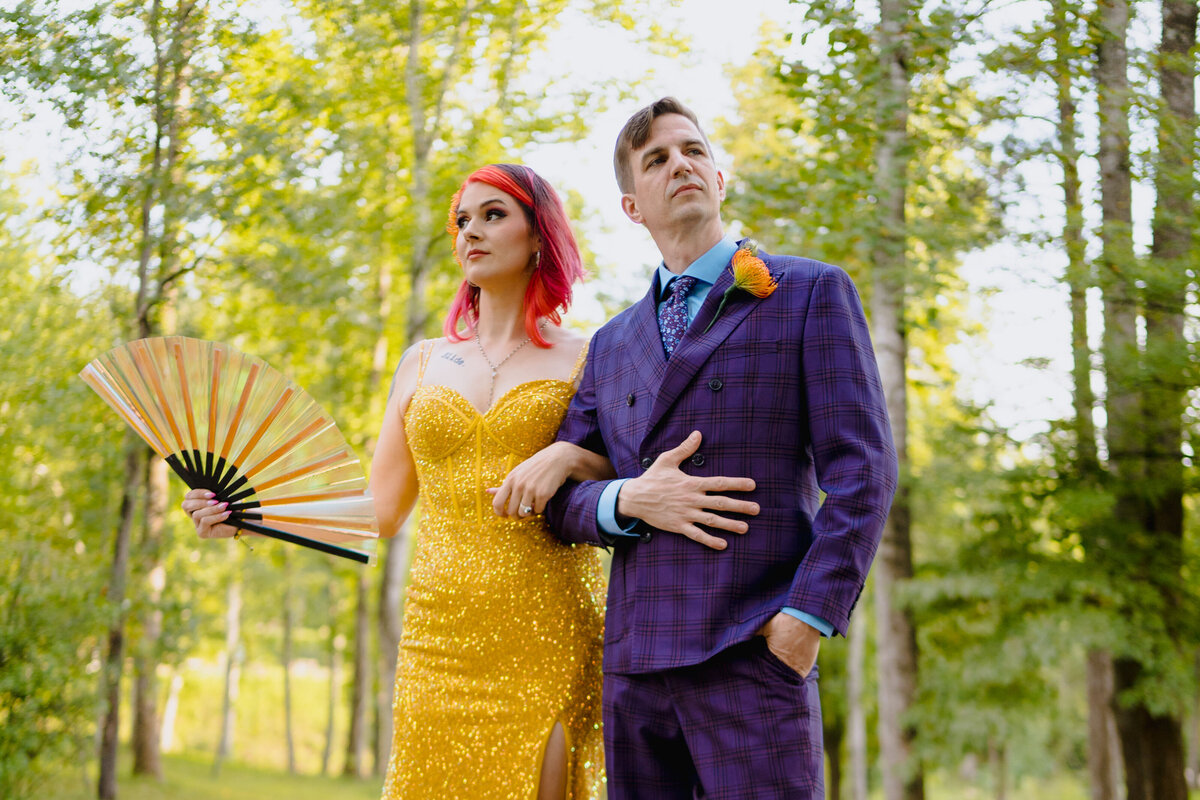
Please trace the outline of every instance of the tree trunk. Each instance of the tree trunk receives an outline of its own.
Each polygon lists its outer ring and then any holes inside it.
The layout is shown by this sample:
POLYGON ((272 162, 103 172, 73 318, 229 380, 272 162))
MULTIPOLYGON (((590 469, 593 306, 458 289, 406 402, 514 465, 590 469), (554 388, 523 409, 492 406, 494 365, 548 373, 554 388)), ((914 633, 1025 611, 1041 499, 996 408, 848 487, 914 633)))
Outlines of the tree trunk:
MULTIPOLYGON (((1189 788, 1193 790, 1200 788, 1200 696, 1194 696, 1189 716, 1190 722, 1190 735, 1188 739, 1187 772, 1189 788)), ((1193 668, 1192 677, 1194 685, 1200 685, 1200 649, 1193 653, 1193 668)))
POLYGON ((1091 800, 1118 800, 1121 775, 1120 745, 1113 713, 1114 695, 1113 667, 1110 653, 1106 650, 1094 648, 1087 653, 1088 744, 1088 765, 1091 800))
MULTIPOLYGON (((1054 73, 1058 107, 1059 164, 1062 170, 1065 218, 1063 240, 1068 260, 1066 276, 1070 296, 1074 425, 1076 441, 1076 475, 1086 486, 1097 487, 1099 483, 1099 462, 1093 413, 1096 400, 1091 384, 1092 368, 1088 326, 1086 293, 1094 280, 1086 259, 1083 231, 1083 211, 1080 192, 1077 111, 1072 92, 1074 47, 1070 35, 1076 24, 1069 0, 1054 0, 1052 14, 1055 48, 1054 73)), ((1087 655, 1088 733, 1088 770, 1092 800, 1117 800, 1121 771, 1119 741, 1112 709, 1113 687, 1111 655, 1103 649, 1091 648, 1087 655)), ((1088 552, 1096 553, 1103 545, 1103 531, 1086 531, 1088 552)))
POLYGON ((242 597, 240 572, 231 578, 227 593, 225 659, 225 676, 222 706, 222 717, 221 730, 213 766, 213 776, 219 775, 224 760, 230 756, 232 752, 236 714, 236 705, 239 689, 241 653, 240 627, 241 621, 242 597))
POLYGON ((368 728, 368 699, 371 695, 371 670, 369 653, 370 635, 369 612, 369 590, 366 572, 360 572, 357 579, 355 615, 354 671, 348 743, 343 775, 360 778, 365 777, 368 728))
POLYGON ((321 775, 328 775, 333 751, 337 702, 340 691, 340 677, 342 654, 344 640, 337 631, 336 621, 338 617, 337 601, 331 579, 326 585, 326 606, 329 616, 329 636, 328 643, 329 665, 329 686, 325 740, 322 756, 321 775))
POLYGON ((104 715, 101 724, 101 734, 97 793, 100 800, 115 800, 117 793, 116 779, 121 680, 124 660, 124 643, 126 616, 124 608, 131 533, 134 520, 138 491, 142 484, 142 463, 147 449, 143 443, 130 439, 126 454, 124 489, 120 511, 120 519, 114 541, 114 552, 106 599, 115 613, 108 632, 108 645, 102 677, 102 695, 105 701, 104 715))
MULTIPOLYGON (((1144 272, 1145 340, 1143 394, 1145 453, 1142 527, 1146 535, 1143 573, 1160 590, 1168 635, 1178 642, 1184 626, 1178 618, 1183 593, 1184 473, 1182 463, 1183 416, 1190 382, 1186 378, 1189 356, 1183 327, 1193 240, 1195 102, 1193 50, 1196 42, 1197 8, 1194 0, 1164 0, 1162 7, 1162 36, 1159 54, 1159 81, 1163 98, 1158 117, 1158 150, 1155 179, 1156 203, 1152 227, 1153 239, 1149 266, 1144 272)), ((1129 800, 1187 800, 1187 786, 1181 715, 1177 710, 1155 715, 1143 702, 1122 711, 1129 800)), ((1116 667, 1118 691, 1135 685, 1142 672, 1142 664, 1126 659, 1116 667)))
POLYGON ((828 760, 828 796, 834 800, 840 800, 843 780, 843 770, 842 747, 845 737, 845 729, 841 725, 833 728, 826 728, 824 732, 824 744, 825 754, 828 760))
POLYGON ((905 206, 910 145, 907 130, 909 88, 906 61, 910 9, 907 0, 880 0, 879 49, 884 74, 879 87, 876 193, 879 217, 872 249, 872 330, 900 467, 901 481, 885 526, 874 570, 876 610, 878 621, 879 731, 885 800, 924 800, 923 770, 914 755, 915 728, 904 719, 915 700, 918 662, 915 629, 909 612, 896 606, 894 596, 898 586, 912 577, 911 512, 908 485, 906 369, 907 356, 904 302, 906 287, 906 227, 905 206))
MULTIPOLYGON (((1121 731, 1126 781, 1126 797, 1130 800, 1187 800, 1187 792, 1180 722, 1172 717, 1154 715, 1141 702, 1119 707, 1117 711, 1118 726, 1121 731)), ((1142 667, 1135 660, 1126 658, 1115 660, 1114 673, 1117 692, 1137 686, 1142 667)))
MULTIPOLYGON (((124 494, 120 521, 114 548, 114 558, 107 596, 118 610, 116 621, 109 631, 109 648, 104 671, 106 710, 102 726, 98 795, 101 800, 116 798, 116 765, 121 674, 123 670, 125 613, 124 606, 135 498, 138 484, 143 483, 141 461, 145 456, 145 447, 139 442, 127 457, 124 494)), ((149 11, 148 26, 154 42, 155 58, 155 76, 152 97, 154 105, 154 141, 141 207, 135 317, 139 338, 149 335, 149 298, 152 293, 149 265, 154 243, 150 227, 152 211, 156 202, 163 169, 161 144, 164 132, 163 95, 165 68, 159 37, 161 1, 154 0, 149 11)))
POLYGON ((168 695, 164 708, 160 730, 160 752, 169 752, 173 750, 175 738, 175 724, 178 712, 179 699, 183 684, 183 677, 180 671, 174 670, 169 685, 168 695))
MULTIPOLYGON (((923 800, 924 794, 922 770, 913 753, 916 734, 915 728, 904 720, 915 699, 917 678, 917 649, 914 627, 908 613, 892 604, 892 595, 898 584, 912 577, 907 491, 900 508, 893 505, 875 567, 876 610, 879 630, 877 641, 877 669, 879 688, 879 735, 881 751, 881 766, 885 800, 923 800)), ((899 425, 893 415, 892 426, 899 425)))
MULTIPOLYGON (((1172 494, 1170 462, 1180 459, 1177 447, 1169 457, 1155 457, 1167 437, 1173 440, 1180 420, 1163 420, 1171 416, 1170 401, 1165 401, 1170 384, 1157 382, 1160 343, 1170 339, 1174 313, 1170 290, 1160 295, 1153 272, 1147 275, 1146 359, 1143 363, 1137 339, 1136 265, 1132 245, 1126 37, 1130 14, 1126 0, 1105 0, 1099 6, 1100 30, 1097 71, 1101 131, 1099 152, 1103 229, 1102 278, 1105 291, 1105 356, 1110 470, 1115 480, 1117 534, 1125 545, 1122 557, 1131 580, 1147 582, 1159 588, 1167 614, 1179 606, 1169 600, 1177 588, 1181 558, 1179 537, 1171 532, 1174 500, 1163 500, 1172 494)), ((1153 715, 1142 700, 1119 704, 1116 714, 1124 761, 1128 800, 1186 800, 1181 728, 1178 718, 1153 715)), ((1114 688, 1118 697, 1137 688, 1145 670, 1135 656, 1122 656, 1114 661, 1114 688)), ((1164 7, 1164 53, 1182 36, 1177 28, 1189 19, 1194 42, 1195 8, 1164 7)), ((1156 252, 1169 252, 1173 236, 1159 237, 1159 220, 1170 230, 1170 178, 1166 185, 1156 179, 1156 188, 1167 191, 1156 209, 1156 252)), ((1159 178, 1173 174, 1177 165, 1160 165, 1159 178)), ((1168 631, 1177 627, 1168 619, 1168 631)))
POLYGON ((1092 415, 1096 400, 1091 384, 1092 367, 1088 333, 1086 292, 1093 282, 1085 251, 1083 210, 1080 193, 1077 109, 1072 92, 1074 46, 1070 37, 1076 22, 1071 17, 1072 0, 1053 0, 1052 15, 1055 45, 1054 73, 1059 117, 1057 123, 1059 145, 1058 158, 1063 174, 1064 218, 1063 241, 1068 260, 1066 279, 1069 288, 1071 320, 1073 399, 1075 428, 1077 443, 1077 469, 1086 480, 1094 480, 1099 476, 1095 426, 1092 415))
MULTIPOLYGON (((405 578, 405 557, 408 547, 406 536, 407 526, 402 526, 395 536, 380 542, 382 567, 380 576, 378 618, 378 680, 375 698, 376 714, 374 773, 381 777, 389 761, 394 727, 393 704, 397 654, 401 629, 401 595, 405 578)), ((380 265, 377 301, 379 327, 368 385, 372 404, 387 397, 384 381, 391 360, 387 333, 393 312, 392 295, 392 265, 386 261, 380 265)), ((422 338, 419 329, 414 335, 410 324, 407 339, 411 343, 422 338)), ((373 457, 376 442, 373 437, 367 444, 368 453, 373 457)), ((376 417, 382 419, 382 407, 376 417)))
POLYGON ((425 74, 419 56, 422 43, 422 3, 418 0, 409 3, 409 28, 408 54, 405 67, 405 93, 412 132, 413 147, 409 194, 415 217, 411 258, 408 273, 410 295, 406 315, 408 332, 418 338, 410 338, 410 343, 420 338, 429 312, 425 300, 425 293, 428 253, 432 239, 431 225, 429 155, 433 138, 427 126, 425 74))
POLYGON ((152 457, 148 459, 145 482, 142 557, 146 570, 146 588, 140 640, 135 660, 134 718, 132 735, 133 773, 149 775, 162 781, 163 775, 160 750, 161 736, 158 711, 159 686, 157 678, 163 622, 163 614, 161 604, 166 582, 166 571, 162 553, 162 544, 168 488, 167 463, 160 458, 152 457))
MULTIPOLYGON (((865 672, 867 631, 863 624, 852 625, 848 633, 847 676, 848 750, 850 773, 851 800, 868 800, 868 763, 866 717, 864 706, 865 690, 865 672)), ((833 800, 841 800, 835 794, 833 800)))
MULTIPOLYGON (((409 29, 408 53, 405 68, 405 93, 412 132, 413 151, 411 156, 409 198, 415 214, 415 223, 410 235, 411 253, 408 275, 410 291, 406 317, 406 330, 410 343, 418 341, 423 335, 429 314, 425 291, 428 282, 429 250, 440 229, 431 204, 431 174, 430 155, 436 132, 441 128, 445 95, 463 59, 469 39, 467 32, 479 0, 468 0, 459 14, 458 21, 451 38, 449 53, 442 64, 442 74, 437 86, 428 87, 425 72, 418 56, 423 42, 423 4, 417 0, 409 2, 409 29)), ((502 91, 501 106, 507 101, 502 91)))
POLYGON ((1169 573, 1164 588, 1178 609, 1183 554, 1184 478, 1182 451, 1183 416, 1189 383, 1184 376, 1190 362, 1184 324, 1193 242, 1195 118, 1195 73, 1191 53, 1196 41, 1197 6, 1194 0, 1163 0, 1162 40, 1159 53, 1162 106, 1159 114, 1157 167, 1155 177, 1156 203, 1152 227, 1153 238, 1150 263, 1145 278, 1146 314, 1146 408, 1148 503, 1146 525, 1155 538, 1155 548, 1169 555, 1169 573))
MULTIPOLYGON (((1136 340, 1137 310, 1132 287, 1134 259, 1131 234, 1131 200, 1126 39, 1129 13, 1126 0, 1102 0, 1098 7, 1099 35, 1096 70, 1100 132, 1098 159, 1101 173, 1102 245, 1099 279, 1104 293, 1104 323, 1103 352, 1105 365, 1108 463, 1117 495, 1111 541, 1134 542, 1141 518, 1138 488, 1143 485, 1140 399, 1136 390, 1140 356, 1136 340)), ((1128 800, 1153 800, 1145 791, 1147 787, 1139 724, 1141 716, 1137 708, 1113 704, 1123 754, 1128 800)), ((1129 689, 1140 672, 1138 664, 1127 657, 1114 660, 1114 693, 1129 689)), ((1131 550, 1128 557, 1131 571, 1139 571, 1138 553, 1131 550)))
POLYGON ((1006 800, 1008 791, 1006 750, 1003 743, 991 742, 989 746, 989 763, 993 778, 995 800, 1006 800))
POLYGON ((384 566, 381 577, 379 619, 379 688, 377 700, 378 711, 376 773, 380 774, 384 772, 389 761, 394 729, 394 713, 393 708, 399 641, 402 630, 403 590, 407 564, 408 541, 406 524, 395 537, 385 543, 384 566))
POLYGON ((284 580, 283 603, 283 636, 281 657, 283 672, 283 681, 286 760, 289 774, 296 774, 292 706, 292 693, 291 670, 293 655, 293 632, 295 611, 294 607, 293 576, 290 557, 285 549, 283 553, 284 580))

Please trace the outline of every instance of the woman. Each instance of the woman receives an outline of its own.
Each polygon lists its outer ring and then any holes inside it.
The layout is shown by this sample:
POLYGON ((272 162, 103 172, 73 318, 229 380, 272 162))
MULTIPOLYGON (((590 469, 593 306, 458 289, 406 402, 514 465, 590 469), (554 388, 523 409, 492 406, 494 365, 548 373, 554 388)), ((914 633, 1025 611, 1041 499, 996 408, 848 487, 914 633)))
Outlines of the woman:
MULTIPOLYGON (((445 337, 413 346, 397 367, 372 466, 371 483, 381 535, 394 536, 420 496, 423 519, 416 536, 395 685, 395 728, 384 798, 588 798, 600 792, 603 759, 600 716, 603 580, 597 552, 557 542, 541 515, 546 502, 564 481, 612 477, 607 459, 565 443, 551 444, 573 392, 585 355, 585 339, 560 328, 560 312, 569 306, 572 283, 582 275, 580 256, 557 194, 528 167, 502 164, 482 168, 469 176, 453 200, 449 227, 465 277, 444 326, 445 337)), ((229 513, 190 493, 186 504, 202 536, 232 535, 233 529, 219 524, 229 513)))

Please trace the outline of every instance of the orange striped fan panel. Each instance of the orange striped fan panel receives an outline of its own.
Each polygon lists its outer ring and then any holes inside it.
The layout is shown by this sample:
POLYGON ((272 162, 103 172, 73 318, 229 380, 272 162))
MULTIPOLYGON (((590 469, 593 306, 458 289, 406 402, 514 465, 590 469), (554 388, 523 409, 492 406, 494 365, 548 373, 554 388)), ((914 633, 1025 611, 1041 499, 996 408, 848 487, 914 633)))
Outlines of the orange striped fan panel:
POLYGON ((204 488, 231 506, 230 525, 364 563, 373 562, 378 529, 362 466, 331 417, 304 390, 262 361, 225 344, 179 336, 138 339, 113 349, 88 364, 79 375, 192 488, 204 488))

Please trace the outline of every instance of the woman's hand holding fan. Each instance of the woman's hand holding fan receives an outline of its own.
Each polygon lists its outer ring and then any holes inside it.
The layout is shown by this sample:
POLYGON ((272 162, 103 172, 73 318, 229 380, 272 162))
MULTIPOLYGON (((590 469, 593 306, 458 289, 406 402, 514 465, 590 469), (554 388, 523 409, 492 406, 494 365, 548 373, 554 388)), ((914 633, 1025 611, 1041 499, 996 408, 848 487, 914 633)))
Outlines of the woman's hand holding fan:
POLYGON ((237 536, 239 532, 237 528, 223 523, 232 512, 228 508, 228 503, 219 502, 214 493, 204 489, 191 489, 185 495, 181 506, 192 520, 200 539, 228 538, 237 536))

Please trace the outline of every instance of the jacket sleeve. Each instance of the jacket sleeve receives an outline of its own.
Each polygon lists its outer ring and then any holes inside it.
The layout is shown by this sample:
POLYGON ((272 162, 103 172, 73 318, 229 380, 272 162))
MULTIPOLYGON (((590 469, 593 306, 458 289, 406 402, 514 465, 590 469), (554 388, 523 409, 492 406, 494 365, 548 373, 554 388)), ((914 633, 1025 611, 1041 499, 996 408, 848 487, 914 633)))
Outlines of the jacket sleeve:
MULTIPOLYGON (((604 546, 597 520, 597 509, 600 496, 609 481, 588 481, 578 482, 568 480, 548 503, 546 513, 552 532, 563 541, 604 546)), ((595 389, 595 367, 597 344, 595 337, 589 350, 579 387, 570 404, 558 432, 557 440, 570 442, 607 457, 608 453, 602 438, 598 422, 595 389)))
POLYGON ((837 632, 844 634, 877 549, 898 481, 898 465, 882 384, 859 296, 848 274, 830 266, 814 282, 803 330, 802 380, 808 401, 807 419, 818 486, 827 494, 813 522, 813 541, 795 575, 785 605, 828 620, 837 632))

